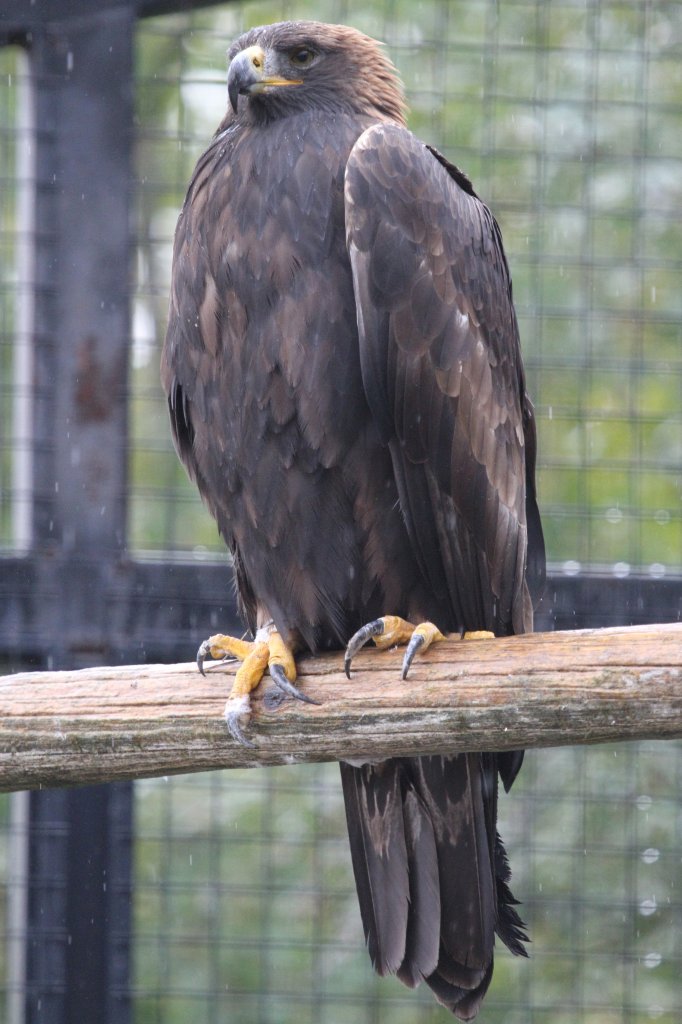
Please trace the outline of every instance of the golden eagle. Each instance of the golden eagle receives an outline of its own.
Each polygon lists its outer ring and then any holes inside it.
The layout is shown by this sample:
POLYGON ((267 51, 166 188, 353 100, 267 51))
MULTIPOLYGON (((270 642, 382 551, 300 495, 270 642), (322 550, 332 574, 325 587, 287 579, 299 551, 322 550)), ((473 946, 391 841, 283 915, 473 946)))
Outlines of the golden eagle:
MULTIPOLYGON (((532 630, 532 606, 544 574, 544 549, 534 487, 535 425, 525 386, 509 273, 498 225, 463 173, 406 129, 402 85, 379 44, 352 28, 308 22, 288 22, 252 29, 233 43, 228 78, 229 109, 193 174, 176 232, 169 320, 161 366, 176 447, 232 553, 239 602, 254 640, 215 636, 202 644, 197 660, 229 653, 243 660, 225 713, 234 738, 246 744, 250 693, 267 668, 278 685, 299 698, 293 652, 347 647, 346 662, 370 636, 381 646, 410 641, 405 672, 415 652, 446 632, 486 630, 501 635, 532 630)), ((475 1016, 492 976, 494 933, 514 952, 523 954, 525 936, 508 885, 509 867, 496 827, 497 778, 509 789, 521 764, 522 752, 393 759, 341 767, 352 857, 365 933, 374 967, 413 986, 424 980, 440 1002, 463 1020, 475 1016)))

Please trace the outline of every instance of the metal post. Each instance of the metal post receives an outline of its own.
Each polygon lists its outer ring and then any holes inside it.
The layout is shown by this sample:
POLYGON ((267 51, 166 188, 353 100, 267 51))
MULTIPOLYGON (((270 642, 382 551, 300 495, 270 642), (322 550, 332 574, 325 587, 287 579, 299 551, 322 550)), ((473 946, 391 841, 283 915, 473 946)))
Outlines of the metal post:
MULTIPOLYGON (((125 539, 127 376, 131 258, 132 51, 134 18, 132 5, 41 23, 27 35, 35 126, 33 164, 35 175, 32 311, 32 426, 33 450, 30 547, 33 563, 41 566, 35 605, 43 638, 48 638, 49 660, 56 668, 108 663, 113 658, 109 629, 111 582, 119 570, 125 539)), ((126 1024, 130 1020, 129 969, 131 786, 31 793, 29 804, 24 1024, 69 1024, 80 1021, 126 1024)))

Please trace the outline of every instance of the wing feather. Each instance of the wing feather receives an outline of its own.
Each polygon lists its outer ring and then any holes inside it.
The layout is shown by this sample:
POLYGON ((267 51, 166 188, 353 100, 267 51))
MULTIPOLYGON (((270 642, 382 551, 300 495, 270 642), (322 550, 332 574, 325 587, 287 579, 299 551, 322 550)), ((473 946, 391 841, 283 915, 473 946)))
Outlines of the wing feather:
MULTIPOLYGON (((535 455, 532 407, 526 396, 509 275, 497 224, 462 174, 396 124, 373 125, 358 139, 349 157, 345 176, 346 228, 358 314, 363 384, 385 442, 390 443, 408 529, 421 563, 435 557, 447 568, 453 620, 449 627, 489 628, 498 633, 520 632, 533 628, 525 567, 540 575, 544 556, 533 488, 528 487, 529 466, 535 455), (456 570, 466 579, 468 597, 450 576, 456 570), (533 520, 532 555, 528 558, 528 520, 533 520)), ((439 574, 427 563, 427 577, 439 574)))

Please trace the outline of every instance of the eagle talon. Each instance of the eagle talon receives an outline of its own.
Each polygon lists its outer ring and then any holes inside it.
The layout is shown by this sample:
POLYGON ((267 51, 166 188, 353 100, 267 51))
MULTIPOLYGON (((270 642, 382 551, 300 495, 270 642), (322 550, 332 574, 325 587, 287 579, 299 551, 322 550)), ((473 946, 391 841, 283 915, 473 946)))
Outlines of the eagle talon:
POLYGON ((320 702, 314 700, 301 692, 298 688, 293 685, 287 677, 283 666, 279 663, 274 662, 269 665, 269 673, 276 687, 282 692, 293 698, 303 702, 319 706, 320 702))
POLYGON ((426 638, 423 634, 415 631, 410 640, 404 655, 402 666, 401 676, 402 680, 406 680, 410 667, 415 656, 419 650, 423 647, 426 642, 426 638))
POLYGON ((376 646, 382 651, 395 646, 408 645, 403 660, 401 678, 405 680, 415 656, 419 651, 425 651, 433 642, 444 639, 444 636, 432 622, 425 621, 416 626, 399 616, 387 615, 379 619, 369 622, 355 633, 347 645, 344 662, 346 674, 350 680, 350 666, 352 658, 369 639, 373 639, 376 646))
POLYGON ((228 729, 231 735, 236 742, 245 747, 255 749, 255 744, 248 739, 242 729, 240 721, 242 718, 250 716, 250 700, 247 694, 239 696, 230 697, 226 703, 224 715, 228 729))
POLYGON ((384 620, 380 618, 367 623, 362 627, 352 636, 347 645, 344 660, 344 667, 347 678, 351 678, 350 668, 352 659, 357 653, 368 641, 374 637, 383 635, 385 627, 384 620))
POLYGON ((204 662, 210 651, 210 644, 208 640, 204 640, 199 646, 196 657, 196 664, 201 675, 205 677, 206 673, 204 667, 204 662))
POLYGON ((210 646, 206 640, 199 647, 196 658, 196 664, 202 676, 206 677, 207 671, 214 667, 218 667, 221 665, 232 663, 238 660, 235 655, 227 653, 221 658, 211 664, 204 666, 204 664, 207 654, 210 654, 210 646))
POLYGON ((247 738, 241 728, 239 722, 240 714, 236 712, 225 713, 226 724, 229 731, 234 740, 242 746, 249 748, 255 749, 256 745, 247 738))

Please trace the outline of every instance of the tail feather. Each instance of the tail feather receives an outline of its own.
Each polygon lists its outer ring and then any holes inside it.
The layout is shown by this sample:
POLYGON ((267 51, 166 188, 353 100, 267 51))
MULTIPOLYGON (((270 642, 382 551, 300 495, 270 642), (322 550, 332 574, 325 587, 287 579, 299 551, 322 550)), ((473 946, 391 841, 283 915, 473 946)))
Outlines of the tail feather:
POLYGON ((424 979, 438 1000, 461 1020, 475 1017, 492 978, 494 933, 515 953, 525 955, 523 944, 527 939, 508 884, 510 873, 505 851, 496 829, 497 769, 495 755, 466 754, 449 757, 400 758, 357 767, 342 763, 341 770, 352 858, 364 931, 373 965, 380 974, 394 973, 411 988, 424 979))
POLYGON ((462 1020, 471 1020, 475 1018, 490 984, 493 972, 493 960, 491 956, 489 966, 475 986, 466 988, 450 984, 438 971, 425 980, 440 1003, 457 1017, 462 1020))
POLYGON ((397 973, 398 978, 409 987, 416 987, 424 977, 431 974, 436 968, 439 958, 439 942, 438 929, 434 927, 434 921, 439 921, 441 917, 440 890, 436 844, 427 807, 412 785, 405 787, 403 799, 403 817, 406 840, 410 908, 408 918, 404 959, 397 973))
POLYGON ((464 969, 466 976, 471 971, 484 972, 490 961, 494 940, 495 902, 492 866, 481 787, 480 756, 475 754, 452 757, 424 757, 407 763, 417 780, 417 787, 429 810, 437 846, 441 904, 440 942, 451 964, 449 979, 456 981, 456 972, 464 969))
POLYGON ((341 772, 350 844, 364 932, 373 966, 380 975, 395 973, 404 959, 409 907, 408 862, 403 823, 402 798, 399 789, 399 777, 388 760, 375 766, 367 765, 356 768, 341 761, 341 772))
POLYGON ((520 903, 513 895, 508 884, 511 878, 511 872, 505 848, 499 833, 495 832, 495 862, 497 905, 496 933, 502 941, 513 954, 526 957, 528 955, 523 943, 530 941, 525 931, 525 925, 515 908, 520 903))

